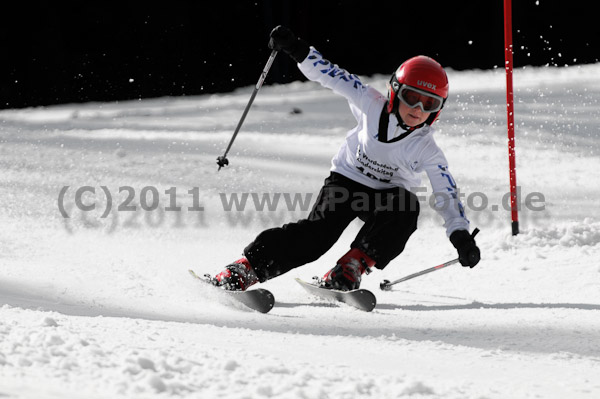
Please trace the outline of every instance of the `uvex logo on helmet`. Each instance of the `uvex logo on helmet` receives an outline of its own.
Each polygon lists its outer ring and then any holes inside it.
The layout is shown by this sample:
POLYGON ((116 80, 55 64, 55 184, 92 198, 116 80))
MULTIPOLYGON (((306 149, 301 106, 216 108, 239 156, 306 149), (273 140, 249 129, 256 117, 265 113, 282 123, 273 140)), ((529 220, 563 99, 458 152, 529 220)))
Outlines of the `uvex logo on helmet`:
POLYGON ((432 90, 436 90, 436 85, 433 84, 425 81, 419 80, 417 80, 417 85, 425 87, 432 90))

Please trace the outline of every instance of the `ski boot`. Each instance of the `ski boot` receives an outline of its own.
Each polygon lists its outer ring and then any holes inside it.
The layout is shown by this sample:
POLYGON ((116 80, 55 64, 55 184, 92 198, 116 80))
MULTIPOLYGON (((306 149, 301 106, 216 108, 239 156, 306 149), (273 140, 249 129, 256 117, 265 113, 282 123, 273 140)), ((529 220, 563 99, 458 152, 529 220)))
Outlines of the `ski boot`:
POLYGON ((227 290, 244 291, 249 287, 259 281, 257 276, 249 262, 244 256, 242 258, 229 265, 226 266, 224 270, 211 279, 212 284, 227 290))
POLYGON ((320 282, 321 287, 345 291, 355 290, 359 288, 362 274, 366 272, 368 274, 372 271, 369 269, 375 265, 375 261, 358 248, 353 248, 338 260, 336 265, 324 275, 320 282))

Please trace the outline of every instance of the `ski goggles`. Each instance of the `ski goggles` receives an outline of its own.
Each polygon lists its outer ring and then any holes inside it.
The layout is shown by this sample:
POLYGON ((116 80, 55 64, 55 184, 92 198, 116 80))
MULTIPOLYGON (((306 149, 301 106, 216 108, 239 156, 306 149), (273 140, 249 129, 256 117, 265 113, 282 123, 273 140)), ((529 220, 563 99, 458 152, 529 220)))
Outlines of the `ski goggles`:
POLYGON ((418 106, 425 112, 431 113, 440 111, 444 103, 444 99, 439 96, 417 88, 403 84, 398 91, 398 96, 402 102, 411 108, 414 108, 418 106))

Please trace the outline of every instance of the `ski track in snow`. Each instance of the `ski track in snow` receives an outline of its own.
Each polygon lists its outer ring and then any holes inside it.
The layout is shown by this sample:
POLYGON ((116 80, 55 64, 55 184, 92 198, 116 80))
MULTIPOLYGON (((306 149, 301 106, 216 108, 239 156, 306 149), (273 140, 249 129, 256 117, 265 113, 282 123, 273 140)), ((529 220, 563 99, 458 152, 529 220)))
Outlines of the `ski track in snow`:
MULTIPOLYGON (((225 305, 214 293, 189 277, 187 269, 213 274, 237 257, 260 230, 303 217, 328 173, 329 163, 354 120, 344 100, 313 83, 263 86, 228 157, 231 164, 217 173, 215 159, 223 153, 253 88, 242 88, 228 94, 109 103, 89 103, 0 111, 1 220, 0 241, 0 398, 216 397, 225 398, 595 398, 600 397, 600 235, 599 186, 595 171, 600 168, 600 64, 559 68, 524 68, 515 71, 515 102, 517 177, 523 200, 531 193, 543 194, 544 210, 521 209, 521 235, 510 236, 509 214, 500 207, 508 184, 503 71, 450 71, 451 95, 437 126, 436 140, 444 151, 463 193, 484 193, 489 203, 478 212, 480 197, 466 207, 473 226, 482 229, 477 239, 484 258, 474 270, 454 266, 395 286, 391 293, 378 289, 381 279, 393 280, 456 257, 444 233, 441 219, 427 206, 423 206, 419 227, 402 255, 384 269, 364 278, 362 286, 376 293, 379 306, 370 314, 309 297, 292 279, 322 275, 344 252, 361 225, 354 222, 331 250, 319 260, 261 285, 275 294, 276 308, 264 315, 225 305), (83 202, 98 204, 92 212, 80 212, 74 204, 74 192, 81 186, 95 186, 95 196, 87 192, 83 202), (157 187, 159 210, 142 211, 140 195, 144 187, 157 187), (135 212, 116 211, 128 192, 118 193, 123 185, 135 191, 135 212), (246 211, 224 210, 233 196, 247 193, 246 211), (292 211, 286 210, 283 194, 299 195, 308 202, 292 211), (257 211, 255 200, 273 199, 279 193, 281 200, 275 210, 257 211), (174 186, 180 212, 165 211, 172 198, 164 192, 174 186), (68 185, 64 205, 71 218, 62 218, 58 205, 60 190, 68 185), (101 185, 113 195, 114 208, 102 218, 107 201, 101 185), (194 186, 203 212, 191 211, 194 186)), ((384 91, 385 75, 364 79, 384 91)))

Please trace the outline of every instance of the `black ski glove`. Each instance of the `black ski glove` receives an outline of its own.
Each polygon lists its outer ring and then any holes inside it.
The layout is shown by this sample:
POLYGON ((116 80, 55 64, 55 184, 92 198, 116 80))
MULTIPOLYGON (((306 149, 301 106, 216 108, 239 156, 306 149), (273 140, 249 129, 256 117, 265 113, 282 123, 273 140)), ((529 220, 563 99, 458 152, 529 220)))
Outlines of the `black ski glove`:
POLYGON ((450 240, 458 252, 460 262, 462 266, 473 268, 480 260, 480 251, 475 242, 474 237, 478 230, 476 229, 473 235, 469 234, 467 230, 458 230, 453 232, 450 236, 450 240))
POLYGON ((298 63, 301 63, 307 56, 310 49, 308 43, 301 39, 296 37, 292 31, 289 28, 279 25, 272 30, 268 46, 271 50, 283 51, 298 63))

